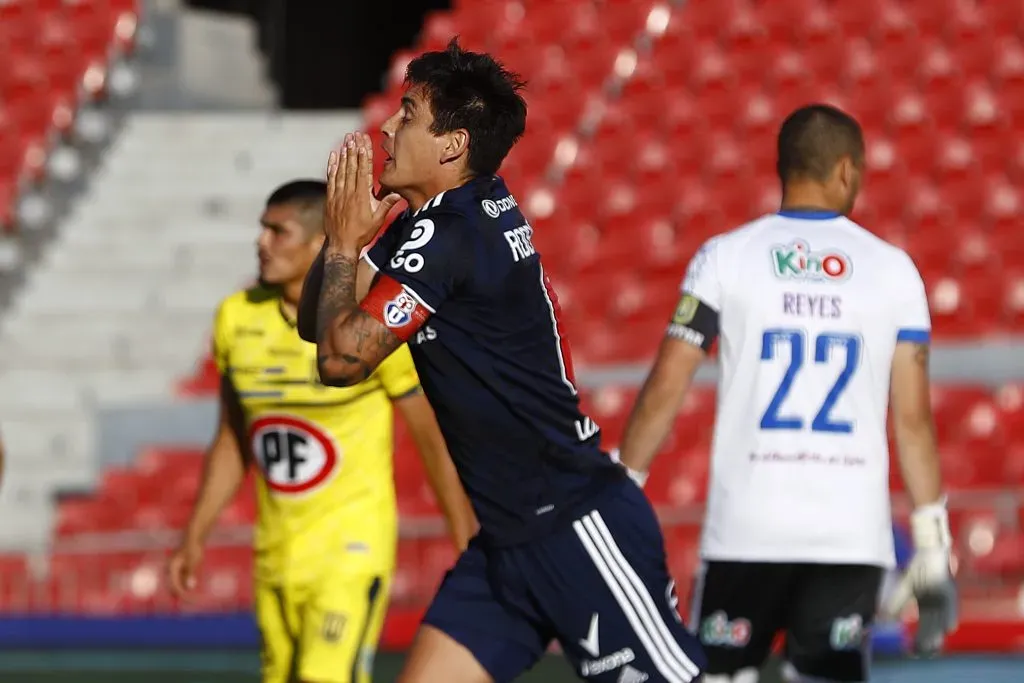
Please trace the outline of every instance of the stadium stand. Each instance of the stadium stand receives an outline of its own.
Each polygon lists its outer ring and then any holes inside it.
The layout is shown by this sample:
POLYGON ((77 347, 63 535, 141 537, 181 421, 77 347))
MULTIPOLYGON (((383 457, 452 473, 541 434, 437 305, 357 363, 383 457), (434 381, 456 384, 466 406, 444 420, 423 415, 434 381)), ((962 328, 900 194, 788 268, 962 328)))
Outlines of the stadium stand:
MULTIPOLYGON (((296 117, 281 121, 261 114, 254 117, 138 114, 130 119, 93 179, 94 191, 75 207, 5 315, 0 344, 5 441, 11 454, 11 491, 5 491, 3 509, 20 510, 21 482, 44 481, 47 492, 91 485, 98 470, 92 449, 96 436, 96 412, 104 406, 130 405, 168 398, 178 377, 188 373, 203 348, 216 301, 253 276, 256 219, 267 188, 276 186, 281 176, 306 175, 321 164, 322 151, 335 141, 340 117, 296 117)), ((17 525, 18 541, 42 544, 49 538, 48 515, 39 515, 36 522, 17 525)))
MULTIPOLYGON (((1021 238, 1024 174, 1024 4, 961 0, 696 0, 683 4, 618 0, 480 0, 455 2, 455 10, 429 15, 416 48, 396 53, 384 92, 365 101, 365 128, 375 133, 397 102, 404 65, 418 50, 439 48, 458 33, 466 46, 491 49, 529 80, 529 132, 502 169, 536 223, 536 239, 560 290, 577 360, 586 368, 648 359, 657 344, 685 262, 707 236, 778 206, 772 158, 776 125, 788 109, 812 99, 843 105, 864 123, 869 141, 867 187, 856 218, 911 252, 926 279, 937 337, 943 342, 1012 338, 1024 331, 1024 242, 1021 238)), ((39 368, 30 378, 4 373, 2 395, 23 392, 12 405, 31 414, 24 432, 4 424, 12 456, 37 459, 39 479, 1 509, 33 527, 9 546, 47 538, 51 528, 40 523, 52 492, 64 484, 93 482, 97 459, 75 449, 88 441, 88 406, 97 400, 135 401, 163 395, 179 376, 182 397, 209 398, 217 378, 207 357, 186 377, 196 349, 181 340, 201 340, 215 300, 249 274, 252 213, 266 190, 284 177, 322 166, 323 153, 344 127, 329 120, 236 118, 133 118, 95 187, 4 322, 0 357, 39 368), (93 320, 47 314, 70 310, 93 320)), ((157 577, 170 529, 180 528, 194 492, 200 454, 193 448, 153 446, 125 466, 104 471, 94 496, 60 504, 49 570, 34 572, 35 557, 0 557, 6 606, 31 611, 58 607, 97 613, 175 609, 157 577), (96 534, 118 531, 134 548, 85 562, 96 534)), ((1024 573, 1024 385, 985 380, 937 387, 934 400, 952 502, 959 571, 967 579, 968 619, 1020 621, 1019 592, 1024 573)), ((650 493, 665 513, 675 573, 682 586, 692 576, 715 396, 707 389, 692 394, 650 479, 650 493)), ((393 622, 409 626, 452 556, 446 540, 434 538, 436 515, 408 439, 399 438, 396 472, 406 535, 401 545, 393 622)), ((249 605, 249 552, 244 531, 253 514, 252 499, 246 496, 231 507, 195 610, 229 610, 249 605)), ((621 382, 593 390, 584 398, 612 446, 619 437, 635 390, 621 382)), ((384 640, 400 645, 409 632, 391 629, 384 640)))

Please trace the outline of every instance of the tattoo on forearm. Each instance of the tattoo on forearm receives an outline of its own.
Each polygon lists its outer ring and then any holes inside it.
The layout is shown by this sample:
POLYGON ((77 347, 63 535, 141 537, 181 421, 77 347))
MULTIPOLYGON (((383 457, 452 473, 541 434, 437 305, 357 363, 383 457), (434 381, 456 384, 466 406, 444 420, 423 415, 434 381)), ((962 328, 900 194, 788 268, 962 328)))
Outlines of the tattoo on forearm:
POLYGON ((322 377, 326 384, 331 377, 351 384, 369 378, 377 363, 401 345, 401 340, 393 333, 358 307, 355 295, 358 260, 338 255, 330 255, 326 258, 324 274, 317 310, 317 338, 319 347, 318 366, 322 374, 329 368, 330 378, 322 377))
POLYGON ((930 353, 929 346, 925 344, 918 344, 915 349, 914 360, 921 366, 927 368, 929 364, 929 359, 930 353))
POLYGON ((321 341, 329 328, 335 324, 335 319, 341 314, 356 307, 355 295, 356 279, 359 260, 337 254, 325 256, 324 272, 317 309, 317 340, 321 341))

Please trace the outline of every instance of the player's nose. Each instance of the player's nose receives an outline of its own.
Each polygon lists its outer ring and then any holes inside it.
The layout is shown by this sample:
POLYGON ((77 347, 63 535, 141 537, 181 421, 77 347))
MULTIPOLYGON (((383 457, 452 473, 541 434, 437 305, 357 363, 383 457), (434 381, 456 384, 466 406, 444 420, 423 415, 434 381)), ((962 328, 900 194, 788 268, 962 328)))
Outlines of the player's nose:
POLYGON ((397 128, 397 123, 401 115, 401 111, 396 111, 392 116, 387 119, 381 124, 380 131, 386 138, 391 138, 397 128))
POLYGON ((268 256, 269 242, 269 235, 267 230, 262 230, 255 241, 255 245, 259 259, 263 259, 268 256))

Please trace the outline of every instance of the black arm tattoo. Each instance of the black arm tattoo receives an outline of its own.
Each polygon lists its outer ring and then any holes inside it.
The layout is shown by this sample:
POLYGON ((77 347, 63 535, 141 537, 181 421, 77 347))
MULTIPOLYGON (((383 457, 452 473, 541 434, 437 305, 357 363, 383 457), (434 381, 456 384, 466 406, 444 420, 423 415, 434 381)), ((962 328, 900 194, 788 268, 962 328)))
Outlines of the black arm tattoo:
POLYGON ((328 328, 332 326, 339 315, 353 310, 357 304, 355 297, 356 276, 358 268, 358 259, 339 254, 325 254, 324 273, 321 284, 317 310, 317 341, 322 344, 328 328))
POLYGON ((328 254, 325 259, 324 272, 317 309, 317 326, 318 366, 322 383, 331 386, 349 386, 367 379, 378 364, 403 342, 386 327, 359 308, 355 297, 358 259, 338 254, 328 254))

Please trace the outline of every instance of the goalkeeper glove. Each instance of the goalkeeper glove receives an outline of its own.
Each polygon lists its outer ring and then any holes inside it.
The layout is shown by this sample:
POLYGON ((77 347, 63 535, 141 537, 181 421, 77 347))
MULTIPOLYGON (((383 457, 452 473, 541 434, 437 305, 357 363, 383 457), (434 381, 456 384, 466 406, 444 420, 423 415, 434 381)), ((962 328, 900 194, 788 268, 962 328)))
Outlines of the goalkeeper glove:
POLYGON ((628 476, 641 488, 643 488, 646 482, 648 475, 646 472, 640 472, 630 468, 621 462, 619 448, 615 448, 610 451, 609 455, 613 461, 620 464, 625 469, 628 476))
POLYGON ((915 551, 907 569, 886 606, 886 613, 896 619, 910 600, 916 599, 919 614, 917 631, 914 642, 914 650, 916 654, 935 655, 941 648, 947 634, 955 630, 957 623, 957 590, 951 573, 950 560, 952 542, 945 501, 920 507, 911 515, 911 530, 915 551))

